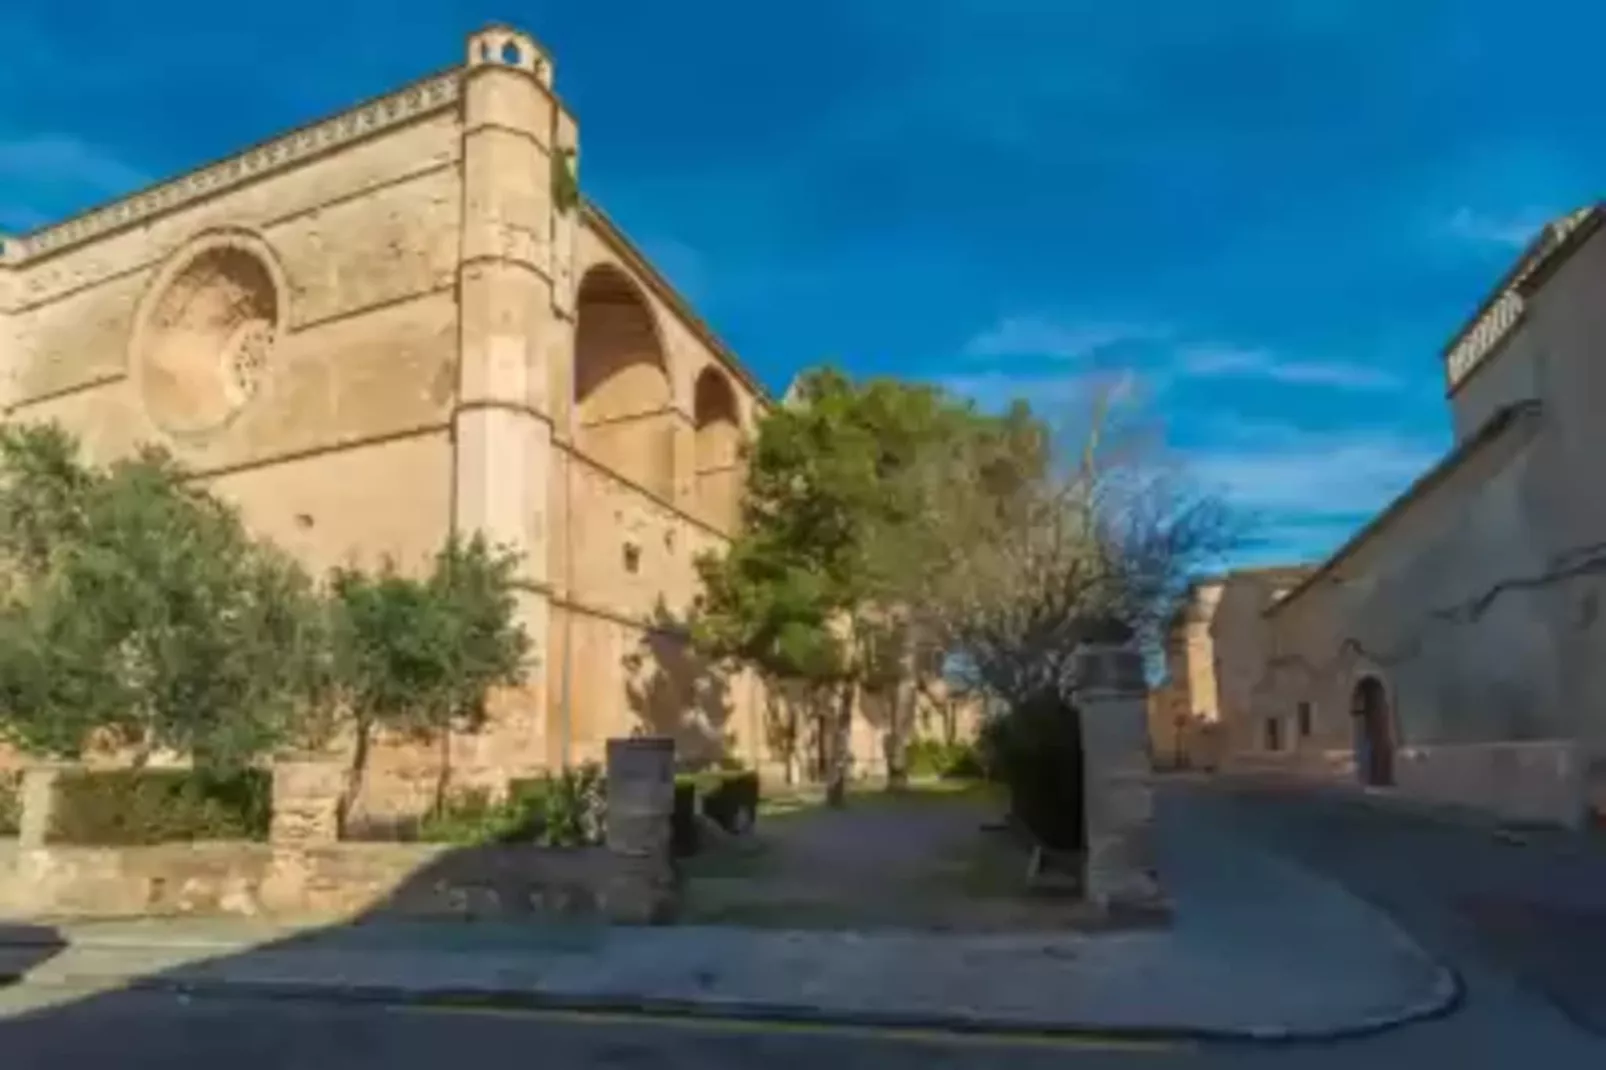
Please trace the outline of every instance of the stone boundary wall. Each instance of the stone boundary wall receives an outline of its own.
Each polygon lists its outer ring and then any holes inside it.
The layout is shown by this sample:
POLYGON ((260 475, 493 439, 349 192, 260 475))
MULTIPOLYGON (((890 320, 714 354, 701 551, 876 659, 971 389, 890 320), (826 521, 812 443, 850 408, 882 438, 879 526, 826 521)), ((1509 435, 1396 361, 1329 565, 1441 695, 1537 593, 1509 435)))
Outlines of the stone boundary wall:
POLYGON ((1248 775, 1261 774, 1287 775, 1328 782, 1347 783, 1356 781, 1357 776, 1353 752, 1346 749, 1316 750, 1305 749, 1282 752, 1241 752, 1229 754, 1218 767, 1223 773, 1248 775))
POLYGON ((341 781, 338 767, 316 762, 288 762, 275 767, 273 826, 268 843, 202 842, 129 847, 66 846, 46 843, 55 767, 34 767, 25 774, 22 832, 14 849, 0 857, 0 916, 124 917, 138 915, 278 916, 336 921, 378 917, 529 918, 574 917, 642 925, 668 920, 676 907, 677 885, 669 838, 673 798, 673 745, 665 738, 610 740, 608 747, 609 810, 604 845, 584 848, 546 848, 533 845, 472 846, 338 842, 333 815, 341 781))
POLYGON ((1404 747, 1394 762, 1398 792, 1427 801, 1482 808, 1511 821, 1535 821, 1577 827, 1585 817, 1586 764, 1580 746, 1573 740, 1554 739, 1537 741, 1404 747))
POLYGON ((1398 749, 1395 760, 1395 784, 1382 788, 1366 788, 1359 782, 1353 754, 1347 750, 1301 751, 1234 755, 1221 770, 1230 775, 1271 775, 1388 794, 1398 799, 1475 810, 1504 820, 1576 827, 1606 818, 1606 762, 1590 763, 1584 749, 1574 740, 1553 739, 1517 742, 1409 746, 1398 749))

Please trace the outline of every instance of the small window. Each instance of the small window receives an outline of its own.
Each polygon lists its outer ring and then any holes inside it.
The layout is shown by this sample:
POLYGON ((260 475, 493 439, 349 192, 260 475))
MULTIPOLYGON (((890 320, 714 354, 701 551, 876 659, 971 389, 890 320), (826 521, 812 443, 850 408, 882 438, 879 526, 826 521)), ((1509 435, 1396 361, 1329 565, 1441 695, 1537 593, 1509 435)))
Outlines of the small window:
POLYGON ((1264 741, 1266 750, 1275 752, 1282 750, 1282 726, 1280 718, 1272 717, 1266 719, 1264 727, 1264 741))
POLYGON ((1308 738, 1312 733, 1313 722, 1312 715, 1312 708, 1309 702, 1302 701, 1297 704, 1297 713, 1298 733, 1301 738, 1308 738))

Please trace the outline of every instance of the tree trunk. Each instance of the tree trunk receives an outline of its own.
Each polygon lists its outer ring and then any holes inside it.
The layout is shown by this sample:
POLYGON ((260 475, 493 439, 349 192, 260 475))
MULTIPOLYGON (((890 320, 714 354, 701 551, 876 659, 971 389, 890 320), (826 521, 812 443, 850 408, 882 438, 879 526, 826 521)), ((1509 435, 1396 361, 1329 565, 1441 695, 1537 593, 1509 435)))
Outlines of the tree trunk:
POLYGON ((452 769, 451 762, 451 734, 450 727, 440 729, 439 738, 439 761, 434 792, 434 812, 439 813, 445 811, 452 769))
POLYGON ((915 719, 918 686, 915 675, 918 667, 913 629, 905 627, 900 654, 899 674, 893 688, 888 731, 885 743, 888 790, 904 791, 908 785, 907 753, 910 733, 915 719))
POLYGON ((365 718, 355 718, 353 750, 347 774, 345 790, 339 803, 337 821, 340 834, 344 836, 349 818, 357 805, 364 785, 366 769, 371 743, 371 723, 365 718))
POLYGON ((829 761, 826 789, 826 802, 830 807, 840 808, 845 805, 850 751, 851 721, 856 689, 856 685, 850 681, 840 685, 837 711, 828 721, 829 749, 829 761))

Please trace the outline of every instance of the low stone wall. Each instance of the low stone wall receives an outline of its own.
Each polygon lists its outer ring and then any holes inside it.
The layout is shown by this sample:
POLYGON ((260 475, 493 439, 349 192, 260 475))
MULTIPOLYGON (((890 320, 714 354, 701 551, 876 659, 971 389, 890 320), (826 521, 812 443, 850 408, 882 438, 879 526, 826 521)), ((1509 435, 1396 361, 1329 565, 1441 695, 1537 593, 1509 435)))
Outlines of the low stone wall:
POLYGON ((670 842, 673 801, 673 746, 666 738, 610 740, 607 747, 608 807, 604 845, 572 849, 519 845, 471 846, 338 842, 336 812, 343 772, 338 765, 314 761, 283 762, 274 768, 274 815, 268 843, 205 842, 126 847, 69 846, 48 842, 57 766, 30 768, 24 780, 21 836, 15 846, 0 856, 0 916, 275 915, 338 921, 359 916, 472 917, 577 916, 640 924, 667 920, 674 912, 678 890, 670 842))
POLYGON ((1357 776, 1353 752, 1346 750, 1316 750, 1306 749, 1281 752, 1248 752, 1232 754, 1225 759, 1220 768, 1225 773, 1247 775, 1266 774, 1295 777, 1330 783, 1354 782, 1357 776))
POLYGON ((641 923, 659 921, 672 904, 652 901, 641 892, 651 881, 650 868, 602 847, 566 850, 524 846, 469 848, 422 844, 340 844, 310 849, 282 848, 267 844, 218 842, 118 848, 54 846, 15 850, 7 872, 0 872, 0 914, 18 916, 116 917, 174 915, 277 916, 337 920, 366 917, 513 918, 542 915, 641 923))
POLYGON ((1554 823, 1575 827, 1585 820, 1585 762, 1579 746, 1571 740, 1543 740, 1535 741, 1402 748, 1396 759, 1396 785, 1400 793, 1427 801, 1477 807, 1509 820, 1554 823))

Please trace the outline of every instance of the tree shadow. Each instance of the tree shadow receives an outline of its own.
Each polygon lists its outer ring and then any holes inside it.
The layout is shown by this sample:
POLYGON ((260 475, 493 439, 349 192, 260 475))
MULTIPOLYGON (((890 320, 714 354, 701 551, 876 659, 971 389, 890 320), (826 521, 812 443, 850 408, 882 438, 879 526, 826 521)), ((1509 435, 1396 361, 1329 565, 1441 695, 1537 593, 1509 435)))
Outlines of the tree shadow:
POLYGON ((57 928, 40 924, 0 921, 0 988, 19 982, 28 972, 47 962, 66 948, 66 941, 57 928))
MULTIPOLYGON (((59 954, 83 955, 35 990, 43 999, 13 1000, 0 1020, 0 1061, 8 1068, 75 1066, 214 1066, 236 1058, 241 1066, 379 1065, 384 1051, 353 1044, 372 1027, 358 1025, 342 1007, 406 1004, 408 989, 421 985, 447 1003, 482 1003, 484 992, 535 989, 540 972, 557 959, 594 954, 615 924, 602 898, 630 880, 629 867, 652 865, 599 846, 564 849, 519 845, 443 848, 356 916, 290 932, 261 916, 204 916, 176 939, 151 930, 157 919, 111 919, 67 933, 44 924, 0 922, 0 989, 29 993, 27 974, 59 954), (314 1027, 308 1036, 278 1038, 290 1023, 314 1027)), ((327 887, 354 889, 362 877, 329 869, 327 887)), ((670 918, 644 916, 628 924, 657 924, 670 918)), ((396 845, 362 845, 382 854, 396 845)), ((411 1066, 406 1050, 389 1053, 411 1066)))
POLYGON ((672 614, 660 599, 647 630, 636 647, 623 655, 627 703, 635 719, 638 733, 673 739, 677 764, 687 768, 703 768, 738 757, 738 747, 731 724, 737 711, 729 672, 694 649, 686 622, 672 614))

